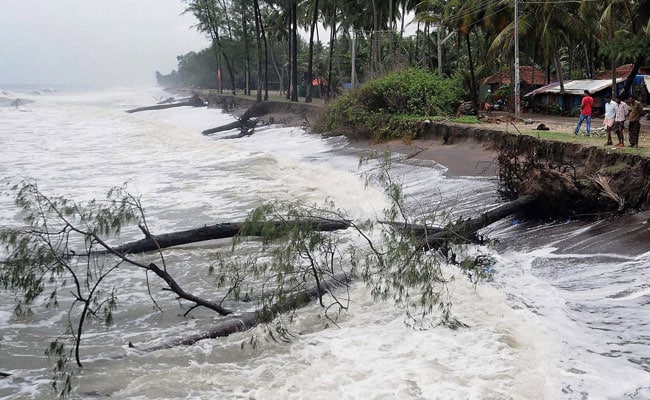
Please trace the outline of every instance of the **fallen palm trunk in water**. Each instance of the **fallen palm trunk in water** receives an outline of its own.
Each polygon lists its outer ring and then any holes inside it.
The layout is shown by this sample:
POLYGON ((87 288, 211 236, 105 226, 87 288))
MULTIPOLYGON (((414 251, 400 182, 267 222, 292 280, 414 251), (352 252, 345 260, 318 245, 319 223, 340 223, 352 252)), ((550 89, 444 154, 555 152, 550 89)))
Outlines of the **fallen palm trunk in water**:
POLYGON ((503 218, 521 211, 533 203, 535 196, 523 196, 515 200, 502 205, 475 218, 461 219, 454 223, 450 223, 444 227, 430 227, 422 225, 381 222, 383 224, 388 224, 392 225, 398 229, 411 231, 413 236, 421 238, 422 242, 422 247, 428 249, 436 249, 450 243, 465 243, 474 241, 477 231, 503 218))
POLYGON ((289 297, 283 301, 260 311, 250 312, 245 312, 236 316, 229 316, 208 331, 173 340, 157 345, 141 349, 129 342, 129 346, 143 352, 150 352, 180 346, 187 346, 192 345, 202 340, 228 336, 234 333, 243 332, 252 328, 261 323, 269 321, 278 315, 304 306, 310 302, 319 298, 328 291, 337 287, 348 284, 352 281, 352 276, 344 273, 338 273, 322 281, 317 285, 313 285, 289 297))
POLYGON ((159 104, 151 106, 140 107, 132 109, 126 110, 127 113, 131 113, 143 111, 158 110, 171 108, 178 107, 188 106, 197 107, 201 107, 205 106, 205 102, 199 97, 195 95, 188 100, 187 101, 172 103, 159 104))
POLYGON ((462 243, 471 242, 479 230, 503 218, 521 211, 530 205, 535 201, 535 197, 531 196, 522 196, 517 199, 482 214, 478 217, 465 220, 460 220, 454 224, 432 234, 427 235, 424 239, 425 246, 432 248, 437 248, 449 242, 456 243, 462 243))
MULTIPOLYGON (((112 252, 121 254, 140 253, 186 244, 210 240, 233 237, 241 233, 244 223, 222 223, 204 227, 158 235, 148 235, 143 239, 112 248, 112 252)), ((299 221, 298 225, 303 226, 308 229, 320 231, 330 231, 347 229, 350 225, 348 221, 341 220, 309 219, 310 220, 299 221)), ((271 223, 274 229, 278 230, 284 227, 296 225, 296 221, 280 221, 271 223)), ((258 229, 252 228, 243 233, 247 236, 262 236, 264 227, 259 227, 258 229)), ((101 253, 106 253, 109 251, 105 251, 101 253)))
MULTIPOLYGON (((263 322, 271 320, 279 314, 300 307, 321 296, 329 289, 348 283, 352 280, 352 276, 341 273, 299 292, 280 303, 256 312, 246 312, 236 316, 230 316, 208 331, 138 350, 145 352, 150 352, 180 346, 192 345, 202 340, 228 336, 234 333, 246 331, 263 322)), ((418 225, 381 222, 392 225, 398 229, 412 230, 414 236, 421 238, 423 248, 438 248, 450 243, 463 243, 472 241, 476 235, 477 231, 507 216, 522 210, 533 202, 534 196, 522 196, 516 200, 502 205, 477 217, 459 221, 443 228, 429 227, 418 225)), ((130 347, 138 349, 133 344, 129 343, 130 347)), ((336 221, 348 225, 345 221, 336 221)))
POLYGON ((218 127, 207 129, 202 132, 203 136, 235 129, 239 129, 242 133, 243 137, 247 131, 248 132, 255 128, 257 124, 257 120, 253 119, 241 119, 218 127))

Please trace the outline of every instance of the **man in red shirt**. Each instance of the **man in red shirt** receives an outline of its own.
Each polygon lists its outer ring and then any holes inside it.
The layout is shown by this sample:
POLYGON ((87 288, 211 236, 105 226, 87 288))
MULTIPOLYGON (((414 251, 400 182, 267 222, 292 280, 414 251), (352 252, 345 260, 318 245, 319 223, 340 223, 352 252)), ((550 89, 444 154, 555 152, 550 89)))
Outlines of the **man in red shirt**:
POLYGON ((577 135, 580 129, 582 122, 586 120, 586 132, 587 136, 590 136, 591 119, 593 103, 594 101, 590 94, 588 90, 584 90, 583 97, 581 103, 581 112, 579 118, 579 120, 574 132, 577 135))

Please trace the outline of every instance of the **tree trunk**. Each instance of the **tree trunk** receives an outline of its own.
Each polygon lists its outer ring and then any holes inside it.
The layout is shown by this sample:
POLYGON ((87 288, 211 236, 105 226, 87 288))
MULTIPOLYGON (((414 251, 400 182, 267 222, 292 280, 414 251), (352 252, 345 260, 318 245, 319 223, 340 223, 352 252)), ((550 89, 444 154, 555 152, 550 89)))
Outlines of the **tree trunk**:
POLYGON ((419 225, 379 221, 383 224, 388 224, 400 230, 406 230, 416 237, 423 238, 422 247, 426 249, 437 248, 450 243, 463 243, 472 242, 476 235, 477 231, 505 217, 521 211, 530 205, 536 199, 532 196, 523 196, 515 200, 504 204, 492 210, 482 214, 476 218, 462 219, 455 223, 450 223, 443 227, 432 227, 419 225))
POLYGON ((334 6, 332 13, 332 24, 330 34, 329 46, 328 67, 328 77, 327 88, 325 97, 326 101, 330 101, 332 94, 332 82, 333 70, 332 72, 334 46, 336 37, 336 19, 335 21, 336 13, 336 6, 334 6))
POLYGON ((370 36, 371 39, 370 50, 369 64, 370 78, 373 79, 377 77, 379 73, 379 43, 380 39, 377 37, 379 34, 379 18, 376 0, 371 0, 372 9, 373 13, 373 29, 370 36))
POLYGON ((248 33, 246 15, 244 8, 242 6, 242 32, 244 40, 245 52, 245 94, 250 96, 250 55, 248 39, 248 33))
MULTIPOLYGON (((242 232, 243 223, 221 223, 204 227, 158 235, 153 235, 143 239, 112 248, 112 252, 123 254, 138 253, 158 250, 164 248, 210 240, 234 237, 242 232)), ((350 224, 346 221, 339 221, 320 219, 310 219, 299 222, 301 226, 320 231, 330 231, 347 229, 350 224)), ((290 224, 294 224, 297 222, 293 221, 291 222, 273 222, 274 228, 279 229, 290 224)), ((249 232, 243 232, 248 236, 262 236, 262 229, 249 232)))
POLYGON ((260 6, 259 1, 255 1, 255 7, 256 13, 259 17, 260 21, 260 32, 262 35, 262 42, 264 45, 264 79, 262 80, 264 83, 263 87, 264 89, 264 101, 269 101, 269 45, 266 39, 266 31, 264 28, 264 21, 262 18, 262 14, 260 10, 260 6))
POLYGON ((257 66, 257 101, 262 101, 262 57, 261 34, 260 29, 261 19, 258 0, 254 0, 255 27, 256 37, 257 51, 258 55, 257 66))
POLYGON ((208 19, 209 24, 211 29, 210 30, 213 41, 219 49, 225 61, 228 71, 230 77, 232 93, 234 95, 236 94, 235 77, 233 71, 232 65, 226 53, 223 49, 220 38, 219 33, 219 28, 213 18, 212 12, 206 3, 206 11, 208 19))
POLYGON ((197 95, 193 95, 189 100, 181 102, 175 103, 163 104, 159 104, 152 106, 139 107, 137 108, 126 110, 127 113, 133 113, 143 111, 158 110, 177 107, 186 106, 201 107, 205 106, 205 102, 197 95))
POLYGON ((456 243, 471 242, 472 238, 476 236, 477 231, 507 216, 517 213, 533 203, 535 198, 531 196, 523 196, 513 201, 502 205, 495 209, 482 214, 478 217, 460 221, 452 225, 451 224, 439 231, 427 232, 422 245, 427 248, 438 248, 448 242, 456 243))
POLYGON ((241 119, 231 123, 223 125, 218 127, 212 128, 202 131, 203 136, 235 129, 245 130, 251 129, 255 127, 258 121, 247 119, 248 120, 241 119))
POLYGON ((277 64, 274 54, 273 50, 271 49, 269 53, 274 70, 275 71, 278 78, 280 92, 281 94, 284 90, 284 78, 282 73, 278 67, 277 64))
MULTIPOLYGON (((470 31, 466 35, 466 42, 468 54, 468 58, 470 73, 470 98, 473 106, 475 110, 478 110, 478 102, 476 86, 476 82, 473 63, 470 39, 470 31)), ((515 86, 519 82, 514 82, 515 86)))
POLYGON ((307 77, 306 88, 306 92, 305 103, 311 103, 313 94, 312 92, 313 70, 313 55, 314 33, 316 29, 316 25, 318 18, 318 0, 314 0, 313 3, 314 8, 312 18, 310 32, 309 47, 308 60, 307 77))
POLYGON ((229 316, 208 331, 178 339, 173 340, 157 345, 141 349, 129 343, 129 346, 143 352, 149 352, 181 346, 186 346, 193 345, 202 340, 220 337, 226 337, 234 333, 246 331, 261 323, 265 322, 281 313, 290 311, 305 305, 309 302, 319 298, 327 291, 348 283, 352 281, 352 276, 342 273, 332 276, 318 285, 314 285, 290 297, 286 301, 274 305, 264 312, 245 312, 236 316, 229 316))
POLYGON ((286 88, 286 99, 291 101, 291 90, 292 80, 291 76, 293 68, 292 67, 292 61, 291 57, 292 51, 292 45, 291 28, 289 23, 287 34, 288 34, 287 39, 287 53, 285 54, 286 58, 286 63, 287 67, 285 71, 287 79, 286 88))
POLYGON ((292 45, 291 52, 291 101, 296 102, 298 101, 298 78, 297 57, 298 37, 297 30, 298 32, 297 19, 297 0, 293 0, 291 7, 291 33, 290 31, 292 45))

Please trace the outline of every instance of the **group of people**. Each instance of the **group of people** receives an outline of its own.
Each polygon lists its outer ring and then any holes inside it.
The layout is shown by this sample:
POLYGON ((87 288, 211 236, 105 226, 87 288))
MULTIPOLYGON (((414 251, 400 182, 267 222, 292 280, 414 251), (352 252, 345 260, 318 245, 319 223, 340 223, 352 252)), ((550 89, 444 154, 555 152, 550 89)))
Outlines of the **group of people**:
MULTIPOLYGON (((613 145, 612 138, 612 130, 615 132, 618 140, 616 147, 625 147, 623 130, 626 119, 629 121, 628 129, 629 133, 629 147, 638 147, 639 134, 640 130, 640 120, 643 114, 643 105, 631 94, 624 103, 620 97, 616 96, 613 103, 610 95, 605 95, 605 109, 604 124, 607 134, 607 143, 604 145, 613 145)), ((590 136, 592 110, 594 101, 588 90, 585 89, 581 103, 581 113, 576 127, 574 133, 578 134, 582 123, 586 121, 586 128, 587 136, 590 136)))

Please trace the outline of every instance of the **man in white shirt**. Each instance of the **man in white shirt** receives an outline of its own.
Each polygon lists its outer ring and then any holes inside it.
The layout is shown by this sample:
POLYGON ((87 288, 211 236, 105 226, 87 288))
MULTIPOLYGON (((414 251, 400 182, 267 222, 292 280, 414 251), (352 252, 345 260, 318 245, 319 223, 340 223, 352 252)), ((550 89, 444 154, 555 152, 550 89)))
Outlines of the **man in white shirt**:
POLYGON ((625 120, 630 110, 629 106, 624 102, 621 101, 620 97, 617 96, 615 100, 616 104, 615 111, 615 120, 614 129, 617 135, 619 142, 616 146, 619 147, 624 147, 624 136, 623 132, 625 120))
POLYGON ((605 112, 603 124, 605 127, 607 134, 607 142, 605 146, 614 144, 612 142, 611 133, 615 120, 616 108, 616 104, 611 101, 611 95, 604 95, 605 103, 605 112))

